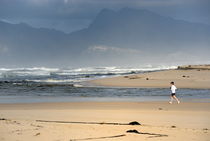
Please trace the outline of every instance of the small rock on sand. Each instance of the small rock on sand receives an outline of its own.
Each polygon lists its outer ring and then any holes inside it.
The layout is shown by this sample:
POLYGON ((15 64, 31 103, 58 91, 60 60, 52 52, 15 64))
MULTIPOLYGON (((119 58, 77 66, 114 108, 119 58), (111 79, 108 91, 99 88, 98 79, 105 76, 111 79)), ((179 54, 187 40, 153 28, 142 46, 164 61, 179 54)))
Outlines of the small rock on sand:
POLYGON ((39 136, 41 134, 39 133, 38 133, 33 136, 39 136))
POLYGON ((203 128, 203 130, 208 130, 208 128, 203 128))

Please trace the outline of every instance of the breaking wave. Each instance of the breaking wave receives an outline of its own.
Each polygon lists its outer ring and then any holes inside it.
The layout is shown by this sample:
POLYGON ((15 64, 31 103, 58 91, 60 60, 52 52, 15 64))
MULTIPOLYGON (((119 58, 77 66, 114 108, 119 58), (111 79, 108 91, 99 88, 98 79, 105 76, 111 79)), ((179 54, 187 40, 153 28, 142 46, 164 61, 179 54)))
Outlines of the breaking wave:
POLYGON ((66 83, 83 81, 96 78, 113 76, 116 75, 121 75, 139 73, 150 71, 155 71, 167 69, 173 69, 177 67, 175 66, 155 66, 147 65, 149 66, 139 67, 134 68, 132 67, 96 67, 76 68, 49 68, 43 67, 23 68, 0 68, 0 81, 23 81, 21 80, 27 81, 51 83, 66 83))

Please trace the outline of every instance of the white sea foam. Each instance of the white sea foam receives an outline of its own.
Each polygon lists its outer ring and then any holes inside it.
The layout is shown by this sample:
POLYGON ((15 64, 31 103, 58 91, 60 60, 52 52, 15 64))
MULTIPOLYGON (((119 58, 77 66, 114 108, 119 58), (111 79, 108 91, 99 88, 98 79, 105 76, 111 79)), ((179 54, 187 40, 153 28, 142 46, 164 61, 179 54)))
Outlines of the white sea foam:
POLYGON ((75 84, 72 86, 77 87, 83 87, 83 85, 79 84, 75 84))
POLYGON ((79 80, 71 79, 61 80, 51 79, 48 79, 44 80, 25 80, 27 81, 31 82, 29 81, 34 82, 38 82, 51 83, 68 83, 75 82, 79 82, 79 80))

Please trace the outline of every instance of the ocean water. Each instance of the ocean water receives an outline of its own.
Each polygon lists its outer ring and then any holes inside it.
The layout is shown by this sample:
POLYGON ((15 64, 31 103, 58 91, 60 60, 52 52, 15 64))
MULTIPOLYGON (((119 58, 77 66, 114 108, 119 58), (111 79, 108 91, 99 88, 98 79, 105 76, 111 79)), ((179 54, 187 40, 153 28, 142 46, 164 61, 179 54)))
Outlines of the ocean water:
MULTIPOLYGON (((133 74, 140 73, 144 73, 150 71, 156 71, 176 68, 176 66, 147 66, 145 67, 134 68, 124 67, 100 67, 78 68, 47 68, 43 67, 39 68, 14 68, 10 69, 6 68, 0 68, 0 103, 20 103, 43 102, 65 102, 72 101, 70 102, 83 101, 151 101, 168 100, 170 95, 170 90, 165 88, 117 88, 103 87, 91 86, 85 81, 96 79, 116 76, 133 74)), ((178 89, 177 94, 180 98, 185 100, 196 99, 210 99, 210 89, 178 89)))

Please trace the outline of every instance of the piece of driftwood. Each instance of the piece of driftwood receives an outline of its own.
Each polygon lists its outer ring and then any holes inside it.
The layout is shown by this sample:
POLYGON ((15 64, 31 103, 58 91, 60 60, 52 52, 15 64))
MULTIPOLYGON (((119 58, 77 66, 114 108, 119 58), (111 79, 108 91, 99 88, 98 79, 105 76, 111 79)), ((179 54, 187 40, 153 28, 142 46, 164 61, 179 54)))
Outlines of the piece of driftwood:
POLYGON ((114 123, 108 122, 82 122, 68 121, 56 121, 42 120, 35 120, 38 122, 47 122, 62 123, 66 123, 81 124, 97 124, 112 125, 141 125, 139 122, 135 121, 128 123, 116 123, 112 122, 114 123))
POLYGON ((110 136, 100 137, 90 138, 76 139, 70 139, 70 141, 75 141, 88 140, 102 139, 115 138, 126 136, 125 134, 121 134, 121 135, 110 136))

